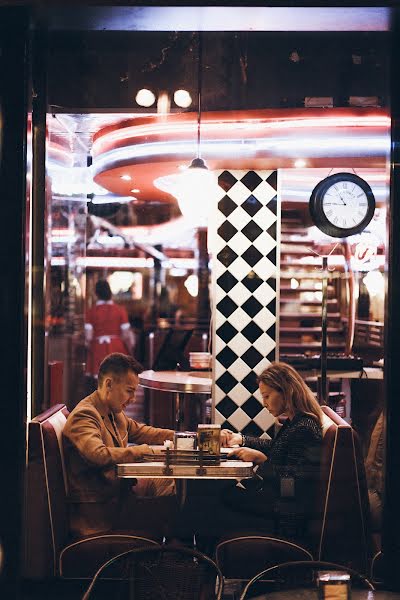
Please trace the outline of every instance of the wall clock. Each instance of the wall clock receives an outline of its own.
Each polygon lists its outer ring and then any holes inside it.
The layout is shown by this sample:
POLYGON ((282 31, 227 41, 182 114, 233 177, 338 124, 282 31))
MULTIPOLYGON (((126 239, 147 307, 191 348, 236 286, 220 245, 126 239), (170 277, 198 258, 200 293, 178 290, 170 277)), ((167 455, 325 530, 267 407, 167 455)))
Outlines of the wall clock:
POLYGON ((331 175, 319 182, 312 192, 309 203, 310 214, 315 225, 326 234, 333 237, 346 237, 360 233, 372 219, 375 208, 375 200, 374 195, 368 183, 360 177, 351 173, 342 172, 331 175))

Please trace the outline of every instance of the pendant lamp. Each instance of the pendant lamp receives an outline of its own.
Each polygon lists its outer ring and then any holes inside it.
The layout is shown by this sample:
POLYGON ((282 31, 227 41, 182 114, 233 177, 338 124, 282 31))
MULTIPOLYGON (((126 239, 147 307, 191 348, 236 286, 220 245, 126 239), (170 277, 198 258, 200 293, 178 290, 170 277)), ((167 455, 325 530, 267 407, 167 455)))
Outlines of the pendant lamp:
POLYGON ((202 35, 199 31, 198 38, 198 104, 197 127, 197 155, 190 164, 182 173, 157 178, 154 182, 155 187, 176 197, 180 209, 183 216, 196 227, 207 226, 209 216, 218 194, 221 191, 213 174, 208 168, 205 162, 201 157, 201 104, 202 82, 202 35))

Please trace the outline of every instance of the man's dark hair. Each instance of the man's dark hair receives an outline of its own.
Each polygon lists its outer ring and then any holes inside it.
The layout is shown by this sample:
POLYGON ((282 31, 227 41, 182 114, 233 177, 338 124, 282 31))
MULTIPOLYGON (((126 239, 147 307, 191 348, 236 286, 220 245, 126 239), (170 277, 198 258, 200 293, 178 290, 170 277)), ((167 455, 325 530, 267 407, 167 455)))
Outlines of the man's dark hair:
POLYGON ((101 384, 105 376, 110 374, 115 376, 118 378, 125 375, 130 371, 132 371, 138 375, 144 370, 144 367, 135 359, 131 356, 120 353, 112 353, 104 358, 100 365, 98 375, 98 383, 101 384))
POLYGON ((112 294, 111 289, 108 282, 105 280, 99 280, 96 282, 95 291, 96 295, 99 299, 104 301, 108 301, 112 298, 112 294))

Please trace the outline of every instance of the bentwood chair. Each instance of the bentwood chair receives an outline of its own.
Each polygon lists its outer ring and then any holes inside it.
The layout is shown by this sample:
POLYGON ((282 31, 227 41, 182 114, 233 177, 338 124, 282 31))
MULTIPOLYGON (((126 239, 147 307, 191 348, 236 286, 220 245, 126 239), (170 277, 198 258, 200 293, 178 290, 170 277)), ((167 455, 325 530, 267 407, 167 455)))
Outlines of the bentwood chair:
POLYGON ((294 561, 278 564, 262 571, 250 580, 244 589, 242 594, 239 600, 249 600, 264 594, 268 597, 268 592, 304 588, 311 589, 315 588, 315 575, 316 571, 342 571, 349 574, 351 578, 352 587, 359 587, 374 591, 375 589, 371 582, 365 576, 346 566, 335 563, 320 561, 294 561))
POLYGON ((224 540, 220 541, 216 548, 215 555, 215 560, 224 577, 224 586, 233 590, 238 599, 240 594, 247 582, 261 571, 277 564, 292 561, 312 561, 313 557, 308 550, 291 541, 262 534, 255 534, 251 535, 240 535, 236 537, 231 536, 224 540))
POLYGON ((157 545, 159 546, 131 550, 120 554, 107 561, 96 573, 82 600, 98 600, 106 597, 115 600, 129 599, 142 600, 221 600, 223 589, 223 575, 214 561, 203 553, 185 547, 169 545, 157 545))

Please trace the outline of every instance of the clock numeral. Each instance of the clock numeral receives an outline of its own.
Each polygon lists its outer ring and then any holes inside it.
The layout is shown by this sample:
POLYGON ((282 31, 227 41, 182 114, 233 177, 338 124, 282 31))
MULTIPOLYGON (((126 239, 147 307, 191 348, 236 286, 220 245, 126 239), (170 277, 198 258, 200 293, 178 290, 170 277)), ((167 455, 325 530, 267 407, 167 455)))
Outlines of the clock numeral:
POLYGON ((358 193, 357 198, 363 197, 366 195, 363 193, 360 194, 359 195, 358 193))
POLYGON ((367 206, 367 203, 359 203, 360 208, 361 207, 363 207, 367 206))
POLYGON ((344 188, 342 189, 347 189, 347 184, 345 181, 342 186, 344 188))
POLYGON ((362 211, 358 211, 358 215, 362 217, 364 216, 364 212, 362 211))
POLYGON ((343 218, 343 226, 346 227, 346 223, 347 223, 345 218, 343 218))
POLYGON ((333 213, 333 210, 331 209, 326 212, 326 216, 330 217, 329 216, 333 213))

